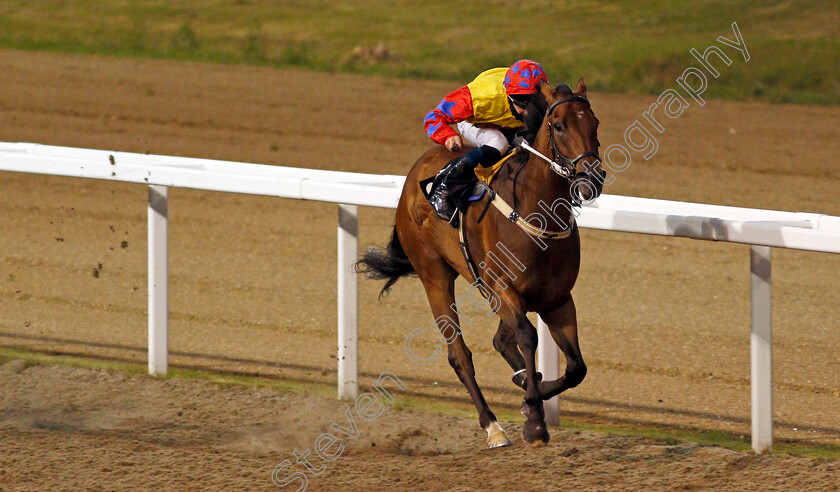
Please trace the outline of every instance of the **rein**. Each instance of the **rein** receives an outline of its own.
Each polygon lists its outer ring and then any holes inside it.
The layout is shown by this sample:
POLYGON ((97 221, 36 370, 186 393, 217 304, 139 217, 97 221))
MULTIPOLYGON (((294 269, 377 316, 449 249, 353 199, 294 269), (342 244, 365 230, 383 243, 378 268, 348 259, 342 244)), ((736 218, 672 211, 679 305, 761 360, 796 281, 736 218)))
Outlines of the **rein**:
POLYGON ((567 168, 559 164, 553 160, 547 157, 543 154, 529 145, 524 140, 520 145, 520 146, 537 157, 547 162, 551 167, 553 171, 562 177, 568 179, 572 177, 571 171, 567 168))

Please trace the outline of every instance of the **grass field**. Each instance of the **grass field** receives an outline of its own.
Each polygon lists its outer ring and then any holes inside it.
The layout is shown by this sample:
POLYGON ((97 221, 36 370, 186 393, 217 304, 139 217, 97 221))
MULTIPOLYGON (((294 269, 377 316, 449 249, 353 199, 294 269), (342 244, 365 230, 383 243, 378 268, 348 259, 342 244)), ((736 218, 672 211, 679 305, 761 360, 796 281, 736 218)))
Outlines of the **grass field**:
POLYGON ((66 0, 46 2, 7 0, 0 4, 0 46, 10 48, 277 66, 298 66, 324 71, 345 71, 415 78, 467 80, 486 67, 508 64, 526 56, 544 64, 553 82, 569 81, 585 76, 590 87, 599 91, 657 94, 675 85, 675 80, 687 67, 699 65, 689 52, 692 47, 702 52, 721 35, 733 39, 731 24, 736 21, 751 57, 748 63, 732 48, 733 65, 721 68, 721 77, 709 81, 707 97, 837 105, 840 99, 840 9, 835 2, 722 0, 605 2, 601 0, 508 2, 498 1, 461 1, 417 2, 408 0, 351 2, 328 1, 208 0, 185 1, 153 0, 123 1, 99 0, 66 0))

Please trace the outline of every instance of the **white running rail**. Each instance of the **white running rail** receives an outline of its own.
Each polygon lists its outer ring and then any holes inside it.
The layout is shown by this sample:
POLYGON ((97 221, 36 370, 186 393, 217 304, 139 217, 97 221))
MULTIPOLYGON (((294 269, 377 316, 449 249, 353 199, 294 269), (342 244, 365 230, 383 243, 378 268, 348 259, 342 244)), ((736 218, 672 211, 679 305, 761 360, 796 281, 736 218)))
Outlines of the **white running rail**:
MULTIPOLYGON (((154 375, 166 373, 168 361, 167 232, 168 207, 167 188, 177 187, 338 203, 338 398, 356 398, 358 391, 358 301, 357 278, 351 267, 358 254, 358 206, 396 208, 405 177, 393 175, 378 175, 253 164, 226 161, 105 151, 24 143, 0 143, 0 170, 140 183, 149 186, 148 226, 149 230, 149 372, 154 375)), ((582 209, 577 221, 580 227, 615 231, 751 244, 751 351, 752 447, 758 453, 772 447, 771 269, 770 248, 774 247, 840 254, 840 217, 816 214, 773 211, 608 195, 602 195, 595 203, 582 209)), ((539 325, 539 369, 547 380, 558 377, 559 353, 541 319, 539 325)), ((546 401, 546 418, 551 425, 559 422, 559 398, 546 401)))

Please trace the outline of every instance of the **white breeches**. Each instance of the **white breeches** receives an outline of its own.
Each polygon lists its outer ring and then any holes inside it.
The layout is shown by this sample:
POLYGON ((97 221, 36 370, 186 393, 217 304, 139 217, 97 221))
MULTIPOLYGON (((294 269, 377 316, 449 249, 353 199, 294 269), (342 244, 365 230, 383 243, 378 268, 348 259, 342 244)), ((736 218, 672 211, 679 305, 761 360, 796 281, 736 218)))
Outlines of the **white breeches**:
POLYGON ((499 129, 491 127, 478 127, 465 121, 457 122, 457 128, 462 137, 468 142, 478 147, 485 145, 495 148, 499 151, 501 155, 505 154, 509 147, 508 141, 504 134, 499 129))

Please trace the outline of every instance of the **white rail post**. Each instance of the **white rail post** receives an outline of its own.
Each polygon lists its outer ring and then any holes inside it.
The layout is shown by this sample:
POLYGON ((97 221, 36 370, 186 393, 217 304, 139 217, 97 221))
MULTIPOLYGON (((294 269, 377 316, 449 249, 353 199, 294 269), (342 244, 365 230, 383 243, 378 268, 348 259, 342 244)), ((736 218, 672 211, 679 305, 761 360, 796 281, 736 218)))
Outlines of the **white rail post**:
POLYGON ((167 187, 151 185, 149 189, 148 214, 148 356, 148 369, 150 375, 165 375, 168 370, 168 270, 167 266, 168 254, 168 210, 167 187))
MULTIPOLYGON (((543 380, 548 381, 559 378, 559 349, 553 339, 545 322, 539 317, 537 330, 538 334, 537 370, 542 373, 543 380)), ((545 420, 548 425, 559 425, 559 396, 555 396, 544 402, 545 420)))
POLYGON ((751 246, 750 253, 751 277, 751 360, 752 448, 757 454, 772 449, 773 431, 772 363, 771 259, 771 248, 764 246, 751 246))
POLYGON ((338 348, 337 352, 338 364, 338 399, 355 399, 358 394, 358 285, 357 276, 352 267, 358 253, 358 206, 340 204, 338 222, 337 286, 338 310, 337 318, 338 330, 338 348))

